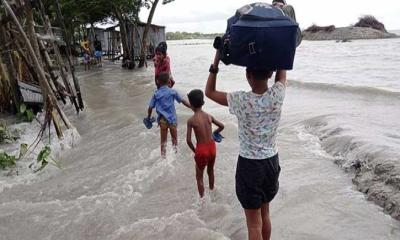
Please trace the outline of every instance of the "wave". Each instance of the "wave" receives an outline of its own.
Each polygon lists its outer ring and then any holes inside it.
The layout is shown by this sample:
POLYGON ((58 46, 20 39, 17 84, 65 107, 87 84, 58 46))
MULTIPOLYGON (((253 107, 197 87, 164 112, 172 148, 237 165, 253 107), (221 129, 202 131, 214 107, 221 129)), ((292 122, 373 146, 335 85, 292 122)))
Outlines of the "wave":
POLYGON ((301 124, 300 135, 304 133, 316 136, 322 149, 332 157, 335 163, 348 172, 353 174, 353 183, 357 186, 358 190, 366 194, 368 199, 373 201, 384 209, 385 212, 396 219, 400 220, 400 198, 397 193, 400 191, 400 154, 396 149, 391 146, 368 139, 358 135, 356 131, 348 126, 343 126, 335 120, 335 116, 329 115, 322 115, 304 120, 301 124))
POLYGON ((306 82, 295 80, 289 80, 289 87, 303 88, 313 90, 327 91, 331 91, 343 93, 347 93, 361 95, 388 97, 395 98, 400 100, 400 92, 374 87, 364 86, 353 86, 341 84, 320 83, 316 82, 306 82))

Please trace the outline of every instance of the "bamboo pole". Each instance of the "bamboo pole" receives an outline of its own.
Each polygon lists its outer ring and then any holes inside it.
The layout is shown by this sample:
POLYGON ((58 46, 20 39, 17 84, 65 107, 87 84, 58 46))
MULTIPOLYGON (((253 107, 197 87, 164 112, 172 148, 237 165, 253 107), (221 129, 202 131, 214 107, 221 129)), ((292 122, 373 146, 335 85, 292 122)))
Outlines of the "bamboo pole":
POLYGON ((1 92, 0 101, 1 105, 0 106, 0 110, 9 110, 10 106, 10 104, 9 99, 12 98, 8 95, 10 86, 9 85, 9 76, 8 72, 5 67, 0 56, 0 94, 1 92))
POLYGON ((39 84, 41 85, 43 97, 45 104, 49 104, 52 108, 54 106, 64 122, 67 128, 73 128, 72 124, 70 123, 68 119, 60 108, 54 95, 52 92, 48 82, 46 80, 46 76, 44 71, 39 62, 37 56, 36 58, 35 52, 28 38, 13 11, 9 5, 6 0, 1 0, 4 6, 6 11, 9 13, 12 18, 12 20, 16 26, 18 31, 19 32, 26 47, 32 58, 34 66, 36 69, 39 76, 39 84))
MULTIPOLYGON (((58 64, 58 68, 60 72, 60 75, 64 83, 66 89, 69 94, 69 97, 71 102, 75 107, 77 114, 80 111, 78 103, 77 103, 75 94, 73 89, 68 79, 68 75, 65 71, 64 68, 65 64, 64 61, 61 56, 58 45, 54 42, 53 41, 51 42, 53 49, 54 53, 56 57, 56 60, 58 64)), ((45 12, 44 7, 42 0, 39 0, 40 8, 45 27, 46 27, 46 32, 53 38, 55 37, 54 33, 53 33, 51 24, 49 19, 45 12)), ((67 68, 70 73, 71 71, 68 64, 67 68)))
POLYGON ((60 97, 64 104, 66 104, 65 98, 61 92, 61 91, 63 87, 58 83, 57 78, 54 73, 53 70, 53 66, 50 57, 47 52, 45 47, 42 41, 39 41, 39 45, 46 67, 47 67, 50 78, 51 79, 54 86, 53 89, 54 92, 58 92, 58 96, 60 97))
MULTIPOLYGON (((14 62, 10 52, 9 51, 4 54, 5 55, 5 59, 8 64, 7 65, 10 75, 10 79, 11 95, 13 102, 13 109, 16 113, 18 109, 20 104, 21 99, 17 81, 17 73, 14 66, 14 62)), ((0 28, 0 43, 6 43, 8 38, 6 34, 6 29, 5 25, 1 25, 0 28)))
MULTIPOLYGON (((34 68, 28 60, 28 58, 24 53, 22 50, 22 47, 18 41, 15 41, 15 43, 17 47, 17 51, 18 55, 22 60, 25 64, 25 65, 28 69, 30 74, 34 81, 39 83, 39 80, 38 75, 35 70, 34 68)), ((13 35, 13 36, 17 37, 14 35, 13 35)))
POLYGON ((62 32, 63 34, 64 39, 66 43, 67 53, 67 57, 73 79, 73 80, 75 87, 79 105, 79 109, 83 110, 84 106, 81 94, 80 86, 77 78, 75 74, 75 70, 71 59, 71 51, 70 40, 68 35, 66 32, 66 28, 60 5, 59 0, 55 0, 55 7, 57 16, 59 23, 63 30, 62 32))
POLYGON ((62 138, 63 136, 63 134, 60 127, 56 113, 53 109, 51 112, 51 114, 52 118, 54 127, 56 131, 56 133, 58 137, 58 138, 62 138))
POLYGON ((27 31, 29 39, 37 58, 40 64, 41 62, 42 64, 41 53, 40 55, 40 50, 36 34, 35 29, 34 19, 32 6, 31 5, 31 1, 25 1, 25 10, 27 18, 27 31))

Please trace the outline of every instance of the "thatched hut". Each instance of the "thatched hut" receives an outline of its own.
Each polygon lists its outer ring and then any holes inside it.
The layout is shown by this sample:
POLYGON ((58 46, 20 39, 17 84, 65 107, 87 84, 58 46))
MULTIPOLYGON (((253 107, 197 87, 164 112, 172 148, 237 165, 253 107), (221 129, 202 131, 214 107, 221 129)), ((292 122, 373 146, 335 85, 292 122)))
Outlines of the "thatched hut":
POLYGON ((108 26, 101 27, 103 26, 98 26, 94 27, 89 27, 87 28, 87 32, 88 40, 90 41, 91 45, 91 49, 94 49, 93 43, 94 45, 95 36, 100 41, 102 45, 103 53, 110 56, 113 55, 117 55, 121 53, 121 38, 120 31, 116 29, 118 28, 116 26, 106 27, 108 26))
MULTIPOLYGON (((133 43, 133 53, 135 60, 139 60, 140 54, 142 47, 141 45, 143 33, 146 25, 146 23, 141 22, 129 25, 128 30, 129 34, 127 35, 130 36, 128 40, 130 45, 133 43)), ((149 45, 144 47, 147 49, 147 58, 150 58, 154 56, 154 51, 157 45, 161 42, 166 41, 166 30, 165 26, 161 26, 152 24, 149 32, 147 41, 149 45)))

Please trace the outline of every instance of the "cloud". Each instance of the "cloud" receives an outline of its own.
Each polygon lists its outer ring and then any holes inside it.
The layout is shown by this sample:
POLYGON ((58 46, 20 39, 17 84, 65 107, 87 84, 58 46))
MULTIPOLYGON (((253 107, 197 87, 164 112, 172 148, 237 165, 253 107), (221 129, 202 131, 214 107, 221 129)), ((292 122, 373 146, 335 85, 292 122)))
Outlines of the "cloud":
POLYGON ((188 13, 184 13, 177 15, 166 15, 155 19, 155 21, 161 21, 165 23, 163 24, 175 24, 190 23, 215 21, 222 20, 226 21, 225 20, 230 17, 230 15, 224 12, 209 12, 205 13, 201 12, 186 12, 188 13))
POLYGON ((215 21, 211 21, 193 22, 169 24, 168 25, 167 31, 171 32, 180 31, 192 32, 213 33, 223 33, 226 29, 226 24, 227 24, 226 20, 217 20, 215 21))

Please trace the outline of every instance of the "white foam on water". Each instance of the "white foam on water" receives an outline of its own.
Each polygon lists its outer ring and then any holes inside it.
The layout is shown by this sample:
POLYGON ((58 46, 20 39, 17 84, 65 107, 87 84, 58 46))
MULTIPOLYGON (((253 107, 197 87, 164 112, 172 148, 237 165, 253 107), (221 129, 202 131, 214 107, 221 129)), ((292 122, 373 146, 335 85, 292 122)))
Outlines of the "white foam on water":
MULTIPOLYGON (((80 140, 80 136, 76 129, 68 129, 64 130, 62 139, 58 139, 54 129, 50 129, 50 137, 48 134, 48 130, 45 131, 43 139, 39 142, 35 148, 32 145, 37 139, 41 126, 36 120, 30 123, 21 123, 10 126, 10 129, 19 129, 21 132, 21 136, 16 142, 12 143, 10 148, 14 150, 8 154, 19 156, 20 146, 22 144, 28 144, 29 147, 28 152, 22 159, 16 162, 16 166, 7 170, 5 174, 0 175, 0 193, 4 191, 7 188, 11 188, 16 185, 27 184, 31 184, 32 182, 41 181, 57 173, 60 169, 50 164, 43 170, 37 173, 33 173, 32 169, 28 168, 31 164, 35 165, 37 156, 43 147, 47 145, 51 147, 51 157, 56 160, 61 157, 62 153, 74 147, 80 140)), ((37 117, 39 121, 43 121, 43 115, 39 113, 37 117)))
POLYGON ((150 219, 142 219, 128 226, 122 227, 112 234, 111 233, 110 239, 116 240, 120 240, 129 238, 133 238, 138 240, 143 239, 163 239, 167 240, 169 239, 173 240, 178 239, 191 239, 195 240, 206 239, 224 240, 229 238, 206 227, 206 223, 200 219, 195 210, 187 210, 180 213, 176 213, 170 216, 150 219))

